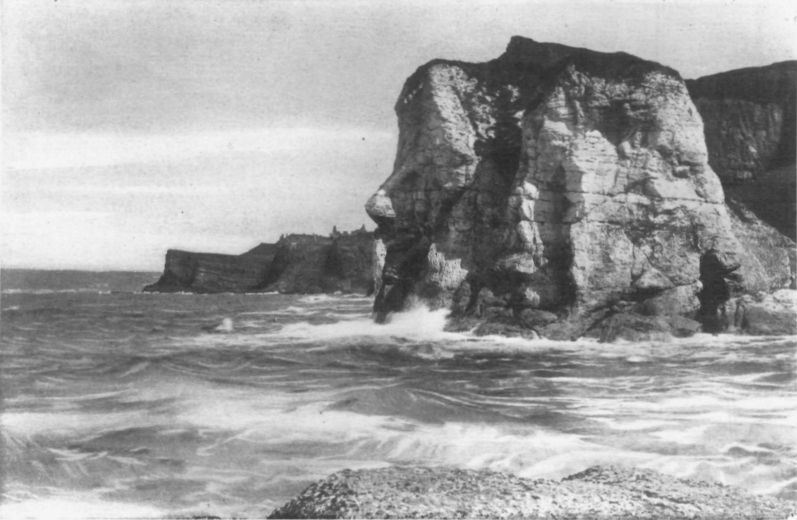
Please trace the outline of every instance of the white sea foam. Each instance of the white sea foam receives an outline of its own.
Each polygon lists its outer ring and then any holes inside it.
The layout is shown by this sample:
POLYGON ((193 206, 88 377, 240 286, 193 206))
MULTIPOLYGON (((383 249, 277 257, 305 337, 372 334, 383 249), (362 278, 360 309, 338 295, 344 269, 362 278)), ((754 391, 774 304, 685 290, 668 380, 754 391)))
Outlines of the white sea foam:
MULTIPOLYGON (((282 297, 235 315, 235 330, 226 333, 181 335, 137 337, 115 365, 108 338, 89 334, 60 343, 43 344, 36 360, 46 367, 64 367, 27 373, 21 363, 15 378, 33 380, 12 390, 2 421, 4 442, 17 457, 10 481, 24 479, 27 470, 56 479, 66 490, 99 474, 121 496, 158 503, 158 494, 136 485, 158 479, 178 490, 167 514, 182 511, 185 504, 208 503, 209 514, 232 514, 242 504, 265 500, 345 467, 375 467, 393 463, 455 466, 509 471, 527 477, 561 477, 600 462, 653 468, 677 476, 714 479, 758 492, 790 492, 797 428, 797 407, 789 365, 795 357, 794 339, 702 335, 696 338, 666 342, 600 344, 593 340, 559 342, 445 332, 446 311, 431 311, 420 306, 392 316, 389 324, 376 324, 365 312, 369 299, 342 296, 282 297), (310 323, 318 318, 338 323, 310 323)), ((28 498, 49 501, 47 487, 18 484, 38 497, 6 493, 10 516, 23 511, 28 498)), ((78 493, 52 498, 85 505, 80 514, 108 503, 78 493)), ((217 323, 228 310, 212 309, 192 323, 217 323)), ((81 315, 80 328, 91 321, 92 313, 81 315)))
POLYGON ((278 453, 282 447, 306 446, 304 453, 308 459, 321 458, 329 461, 330 472, 351 461, 370 461, 367 466, 389 461, 395 463, 441 465, 509 471, 526 477, 559 477, 584 469, 591 464, 624 461, 635 464, 649 462, 662 457, 656 454, 607 447, 575 435, 531 425, 474 423, 455 421, 448 421, 438 424, 422 423, 398 416, 370 415, 329 408, 333 396, 326 391, 299 394, 273 393, 257 397, 229 390, 213 392, 213 398, 200 389, 192 388, 176 421, 204 429, 228 429, 231 434, 220 443, 202 449, 202 456, 210 456, 230 442, 243 442, 271 446, 269 452, 278 453))
POLYGON ((0 504, 0 517, 10 519, 50 520, 54 519, 71 520, 83 520, 91 518, 100 519, 130 519, 161 518, 165 516, 166 512, 148 505, 100 500, 89 494, 76 494, 30 499, 18 501, 5 501, 0 504))
POLYGON ((327 341, 331 339, 336 339, 354 337, 397 337, 429 341, 447 339, 453 340, 463 338, 462 334, 444 332, 448 311, 444 310, 430 311, 424 307, 417 307, 411 310, 393 315, 391 321, 385 324, 379 324, 369 317, 356 319, 328 324, 311 324, 307 322, 299 322, 285 326, 275 334, 283 339, 289 339, 299 341, 327 341))
POLYGON ((13 436, 25 439, 40 435, 69 438, 87 434, 93 434, 127 428, 131 425, 142 426, 158 425, 169 419, 163 418, 158 419, 144 415, 139 412, 112 412, 90 413, 67 410, 48 412, 4 412, 0 420, 4 432, 13 436))

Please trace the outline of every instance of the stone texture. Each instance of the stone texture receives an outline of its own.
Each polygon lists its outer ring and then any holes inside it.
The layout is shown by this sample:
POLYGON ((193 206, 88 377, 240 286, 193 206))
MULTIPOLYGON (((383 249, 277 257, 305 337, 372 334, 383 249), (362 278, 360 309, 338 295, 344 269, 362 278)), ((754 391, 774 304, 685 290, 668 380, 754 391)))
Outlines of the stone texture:
POLYGON ((771 498, 750 495, 742 490, 708 482, 672 478, 650 470, 598 466, 570 476, 560 481, 523 479, 506 473, 445 468, 399 467, 355 471, 344 470, 310 486, 294 499, 271 513, 270 518, 483 518, 566 519, 787 519, 795 504, 771 498))
POLYGON ((518 311, 532 307, 557 314, 559 322, 540 326, 534 333, 578 337, 606 318, 608 309, 619 303, 646 305, 646 315, 693 315, 700 307, 700 259, 713 249, 737 264, 738 283, 729 289, 729 296, 778 289, 790 280, 788 264, 790 244, 778 245, 762 254, 736 235, 752 235, 747 222, 734 217, 726 206, 722 186, 709 165, 701 119, 677 71, 623 53, 607 54, 514 37, 501 58, 480 64, 435 60, 419 68, 406 82, 396 106, 400 133, 394 171, 365 206, 385 247, 382 283, 374 305, 378 318, 400 308, 414 294, 434 307, 450 307, 458 319, 478 319, 513 327, 526 327, 518 311), (487 288, 495 300, 489 303, 478 296, 487 288))
POLYGON ((797 217, 795 201, 795 144, 797 133, 795 98, 797 90, 797 61, 792 60, 773 64, 768 66, 735 70, 687 81, 687 86, 704 122, 706 142, 709 153, 709 162, 720 178, 728 196, 746 204, 760 217, 794 240, 797 217))
POLYGON ((361 293, 370 294, 373 290, 373 233, 362 230, 349 233, 334 232, 329 236, 293 234, 284 236, 275 244, 262 244, 239 256, 189 252, 173 250, 168 250, 164 273, 156 283, 145 287, 143 291, 156 292, 195 292, 200 293, 278 291, 284 293, 313 293, 330 292, 361 293))
POLYGON ((797 291, 791 290, 782 290, 769 295, 744 296, 735 302, 735 310, 733 315, 734 325, 738 331, 754 335, 788 335, 797 334, 797 291))

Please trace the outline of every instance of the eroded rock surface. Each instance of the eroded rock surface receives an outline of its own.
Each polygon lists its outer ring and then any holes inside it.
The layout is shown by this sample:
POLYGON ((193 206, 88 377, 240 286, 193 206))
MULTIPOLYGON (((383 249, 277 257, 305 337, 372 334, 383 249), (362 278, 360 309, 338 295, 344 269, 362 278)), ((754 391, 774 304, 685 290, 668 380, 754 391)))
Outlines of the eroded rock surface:
POLYGON ((687 86, 704 122, 710 164, 721 180, 727 195, 744 203, 763 219, 794 240, 797 217, 795 210, 795 151, 797 136, 797 109, 795 102, 797 87, 797 61, 792 60, 767 66, 735 70, 687 81, 687 86))
POLYGON ((720 181, 709 165, 701 118, 680 76, 672 69, 622 53, 608 54, 513 37, 505 53, 494 61, 478 64, 437 60, 420 67, 406 82, 396 106, 400 132, 394 172, 365 205, 386 251, 375 309, 378 319, 404 306, 415 295, 433 307, 448 307, 466 327, 530 331, 532 335, 561 338, 603 334, 601 323, 620 313, 631 313, 630 321, 649 323, 652 335, 672 330, 680 315, 694 315, 701 307, 701 264, 710 253, 735 266, 736 279, 727 296, 777 289, 790 284, 789 246, 766 251, 767 261, 761 262, 758 250, 746 248, 736 232, 748 225, 729 213, 720 181), (544 319, 529 314, 529 310, 545 311, 544 319))
POLYGON ((603 519, 787 519, 794 504, 772 498, 749 495, 742 490, 708 482, 672 478, 650 470, 595 466, 559 481, 523 479, 506 473, 442 468, 400 467, 356 471, 344 470, 310 486, 294 499, 271 513, 270 518, 456 518, 603 519))

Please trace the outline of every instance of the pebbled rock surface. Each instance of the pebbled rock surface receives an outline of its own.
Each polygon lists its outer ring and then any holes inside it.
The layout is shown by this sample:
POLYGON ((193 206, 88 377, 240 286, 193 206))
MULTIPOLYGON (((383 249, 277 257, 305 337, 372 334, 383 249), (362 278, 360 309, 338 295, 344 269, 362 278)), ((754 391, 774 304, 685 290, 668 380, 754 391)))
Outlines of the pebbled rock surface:
POLYGON ((763 219, 794 240, 797 215, 795 208, 795 150, 797 138, 797 109, 795 102, 797 87, 797 61, 793 60, 760 67, 735 70, 687 81, 687 86, 704 122, 706 142, 709 154, 709 163, 721 179, 727 195, 746 204, 763 219))
POLYGON ((789 241, 763 253, 747 246, 753 232, 727 208, 721 183, 709 164, 701 118, 680 75, 670 68, 622 53, 608 54, 513 37, 505 53, 495 60, 480 64, 435 60, 419 68, 406 82, 396 105, 400 134, 394 171, 366 204, 385 252, 374 309, 378 320, 417 297, 434 307, 450 307, 456 320, 490 332, 530 330, 529 334, 562 339, 590 334, 602 336, 602 322, 619 313, 633 313, 624 320, 653 338, 677 328, 681 315, 698 316, 713 323, 722 303, 739 294, 770 291, 790 284, 789 241), (523 315, 529 308, 555 314, 557 321, 540 323, 523 315))
POLYGON ((319 293, 324 292, 371 293, 373 286, 373 233, 361 230, 349 233, 333 231, 330 236, 292 234, 284 236, 275 244, 262 244, 239 256, 168 250, 163 274, 157 282, 144 288, 147 292, 194 292, 201 293, 277 291, 283 293, 319 293))
POLYGON ((795 505, 777 499, 749 495, 742 490, 708 482, 672 478, 650 470, 595 466, 559 481, 525 479, 499 472, 440 468, 404 467, 338 472, 310 486, 294 499, 272 512, 269 518, 486 518, 567 519, 786 519, 795 505))

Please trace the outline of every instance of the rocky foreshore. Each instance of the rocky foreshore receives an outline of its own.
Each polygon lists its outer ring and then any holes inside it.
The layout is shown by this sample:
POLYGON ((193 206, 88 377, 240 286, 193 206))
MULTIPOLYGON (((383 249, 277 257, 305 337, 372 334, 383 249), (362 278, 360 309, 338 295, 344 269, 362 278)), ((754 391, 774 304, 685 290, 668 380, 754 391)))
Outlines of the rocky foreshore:
POLYGON ((650 470, 595 466, 560 480, 528 479, 494 471, 419 467, 395 467, 366 470, 343 470, 311 485, 295 498, 272 512, 269 518, 469 518, 564 519, 747 519, 770 520, 791 518, 797 509, 795 503, 768 497, 751 495, 741 489, 708 482, 675 478, 650 470))
POLYGON ((143 288, 145 292, 243 293, 250 292, 313 293, 330 293, 337 292, 371 294, 373 286, 373 234, 363 229, 351 232, 339 232, 335 228, 329 236, 306 234, 291 234, 282 236, 275 244, 263 243, 241 255, 229 255, 170 250, 166 254, 164 272, 158 281, 143 288))

